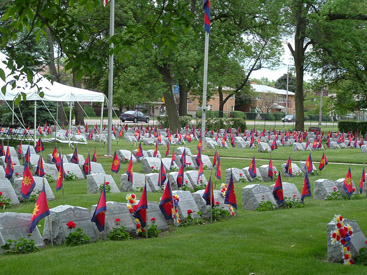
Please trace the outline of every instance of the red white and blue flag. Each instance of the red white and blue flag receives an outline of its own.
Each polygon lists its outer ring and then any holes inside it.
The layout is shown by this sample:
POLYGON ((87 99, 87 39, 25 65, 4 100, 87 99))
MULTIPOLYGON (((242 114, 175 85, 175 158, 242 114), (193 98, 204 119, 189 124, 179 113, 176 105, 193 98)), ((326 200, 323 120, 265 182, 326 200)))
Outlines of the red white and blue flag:
POLYGON ((95 148, 93 156, 91 161, 93 162, 97 162, 97 155, 96 148, 95 148))
POLYGON ((361 195, 363 191, 363 188, 365 180, 365 169, 363 166, 363 168, 360 181, 359 185, 359 189, 361 195))
POLYGON ((235 191, 234 187, 233 174, 231 173, 230 181, 229 182, 228 187, 225 193, 225 198, 224 202, 225 204, 229 204, 233 206, 233 207, 237 209, 237 203, 235 191))
POLYGON ((351 196, 354 191, 352 178, 350 166, 349 168, 343 184, 343 187, 348 196, 351 196))
POLYGON ((206 201, 206 205, 209 205, 214 206, 214 194, 212 181, 210 176, 210 178, 202 197, 206 201))
POLYGON ((324 153, 323 154, 319 165, 319 169, 321 172, 328 163, 327 159, 324 153))
POLYGON ((184 181, 184 167, 183 163, 181 163, 179 171, 177 177, 177 184, 178 188, 179 188, 183 187, 184 181))
POLYGON ((257 176, 256 170, 256 166, 255 157, 254 155, 253 158, 250 164, 249 169, 250 170, 248 170, 251 177, 254 178, 257 176))
POLYGON ((173 202, 173 197, 171 187, 169 180, 168 180, 164 190, 163 194, 161 198, 159 207, 166 220, 169 220, 173 218, 172 216, 173 202))
POLYGON ((77 148, 76 146, 75 149, 71 159, 70 158, 70 162, 77 164, 79 164, 79 160, 77 148))
POLYGON ((278 173, 278 176, 274 186, 273 193, 274 197, 279 205, 281 205, 284 201, 284 197, 282 184, 281 177, 280 173, 278 173))
POLYGON ((128 177, 128 180, 131 184, 132 186, 133 180, 133 165, 132 156, 131 156, 127 169, 126 173, 128 177))
POLYGON ((307 173, 311 173, 313 170, 313 165, 311 155, 310 153, 305 163, 305 169, 307 173))
POLYGON ((44 151, 44 147, 41 139, 40 137, 38 141, 37 141, 35 149, 37 153, 44 151))
POLYGON ((303 187, 301 197, 301 201, 303 202, 305 197, 310 197, 311 195, 311 187, 308 176, 308 175, 307 171, 305 174, 303 187))
POLYGON ((112 163, 111 170, 112 172, 117 173, 119 172, 120 168, 120 160, 116 152, 117 151, 115 151, 112 163))
POLYGON ((210 33, 210 27, 211 29, 210 23, 211 25, 210 16, 210 0, 203 0, 204 17, 204 28, 207 33, 210 33))
POLYGON ((136 153, 136 158, 138 158, 138 159, 142 157, 143 157, 143 152, 142 147, 140 142, 137 150, 136 153))
POLYGON ((139 201, 136 211, 135 211, 133 216, 138 219, 139 219, 140 222, 142 227, 146 227, 147 221, 147 215, 148 203, 147 198, 146 183, 145 185, 142 194, 142 195, 139 201))
POLYGON ((43 177, 45 175, 43 161, 42 155, 41 157, 40 155, 37 166, 35 173, 36 176, 43 177))
POLYGON ((88 151, 88 155, 83 165, 83 171, 84 175, 89 175, 91 172, 91 166, 90 155, 88 151))
POLYGON ((38 197, 35 207, 33 211, 32 217, 31 219, 29 232, 32 233, 34 229, 37 225, 39 221, 50 214, 49 208, 48 206, 47 199, 45 191, 45 187, 43 185, 43 188, 41 192, 38 197))
POLYGON ((107 209, 106 202, 106 198, 105 183, 104 183, 102 192, 96 208, 94 213, 91 219, 91 221, 95 223, 99 232, 102 232, 104 230, 105 226, 105 220, 106 222, 105 216, 107 209))
POLYGON ((291 177, 293 176, 292 170, 292 166, 291 157, 289 156, 288 160, 285 166, 285 170, 287 174, 291 177))
POLYGON ((164 182, 166 181, 167 177, 166 171, 162 160, 161 159, 160 172, 159 170, 158 181, 158 186, 163 186, 164 182))
POLYGON ((270 158, 268 168, 268 177, 272 179, 273 179, 274 173, 273 165, 272 162, 272 158, 270 158))
POLYGON ((29 199, 32 192, 36 184, 31 172, 27 163, 25 163, 24 168, 22 183, 21 188, 21 196, 26 199, 29 199))

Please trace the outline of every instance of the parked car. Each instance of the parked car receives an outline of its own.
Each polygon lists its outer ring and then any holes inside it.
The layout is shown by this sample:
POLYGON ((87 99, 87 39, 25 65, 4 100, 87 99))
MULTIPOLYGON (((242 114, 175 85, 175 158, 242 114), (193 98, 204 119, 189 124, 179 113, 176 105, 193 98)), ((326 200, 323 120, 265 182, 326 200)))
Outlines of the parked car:
POLYGON ((282 118, 282 122, 294 122, 295 121, 294 116, 295 115, 286 115, 286 116, 282 118))
POLYGON ((139 121, 143 121, 144 122, 149 123, 150 117, 146 115, 143 113, 139 111, 127 111, 121 114, 120 113, 120 118, 122 122, 129 121, 131 121, 135 123, 139 121))

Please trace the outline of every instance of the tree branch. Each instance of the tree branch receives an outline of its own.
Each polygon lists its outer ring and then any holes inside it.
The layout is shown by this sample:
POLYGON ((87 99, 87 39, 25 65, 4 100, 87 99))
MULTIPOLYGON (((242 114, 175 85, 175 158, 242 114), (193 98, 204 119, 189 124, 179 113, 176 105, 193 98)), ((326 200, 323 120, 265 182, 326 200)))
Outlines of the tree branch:
POLYGON ((366 21, 367 19, 367 15, 365 14, 327 14, 326 16, 327 20, 331 21, 338 20, 359 20, 366 21))

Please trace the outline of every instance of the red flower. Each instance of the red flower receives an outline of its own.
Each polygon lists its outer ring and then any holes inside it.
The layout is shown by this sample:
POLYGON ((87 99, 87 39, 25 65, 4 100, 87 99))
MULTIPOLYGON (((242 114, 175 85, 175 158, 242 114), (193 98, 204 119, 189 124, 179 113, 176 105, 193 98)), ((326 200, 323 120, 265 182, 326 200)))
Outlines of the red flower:
POLYGON ((151 166, 151 169, 154 169, 154 166, 151 166))
POLYGON ((0 202, 0 206, 3 206, 5 204, 2 202, 0 202))
POLYGON ((142 232, 145 233, 145 229, 143 228, 142 227, 142 232))
POLYGON ((154 216, 152 219, 151 217, 151 222, 155 222, 156 220, 156 218, 154 216))
POLYGON ((341 216, 339 218, 341 222, 343 219, 343 217, 341 216))
POLYGON ((67 173, 70 173, 70 171, 67 171, 67 173))
POLYGON ((344 257, 346 260, 349 259, 349 254, 345 254, 344 257))
POLYGON ((187 212, 188 215, 192 214, 194 212, 190 209, 188 209, 187 212))
POLYGON ((337 236, 337 241, 341 240, 340 239, 340 236, 337 236))
POLYGON ((337 187, 333 187, 333 190, 336 191, 337 189, 337 187))
POLYGON ((130 204, 133 204, 134 202, 133 198, 132 200, 131 198, 129 201, 130 204))
POLYGON ((2 196, 2 194, 4 193, 0 192, 0 196, 2 196))
POLYGON ((131 194, 131 198, 135 199, 136 195, 135 197, 135 194, 131 194))
POLYGON ((232 214, 233 217, 235 214, 235 212, 230 213, 232 214))
POLYGON ((344 246, 346 242, 343 238, 340 242, 341 242, 344 246))
POLYGON ((341 228, 341 224, 339 223, 337 223, 337 228, 341 228))
POLYGON ((332 235, 332 238, 336 238, 336 234, 335 231, 332 235))
POLYGON ((217 201, 216 204, 218 207, 220 204, 220 202, 217 201))
POLYGON ((355 188, 352 188, 352 191, 355 192, 355 188))
POLYGON ((76 223, 72 222, 74 221, 70 221, 67 223, 66 224, 69 229, 74 229, 76 227, 76 223))
POLYGON ((351 231, 349 231, 349 235, 352 236, 353 232, 351 231))
POLYGON ((140 229, 139 228, 142 226, 140 224, 136 224, 136 228, 140 229))
POLYGON ((186 180, 185 183, 188 183, 188 180, 186 180))
POLYGON ((350 263, 353 264, 354 264, 354 263, 353 259, 350 259, 350 263))
POLYGON ((242 178, 243 174, 242 173, 239 174, 242 178))
POLYGON ((19 173, 17 172, 14 174, 17 176, 19 176, 19 173))
POLYGON ((109 184, 108 180, 106 183, 105 181, 105 185, 109 185, 109 184))
POLYGON ((277 171, 274 171, 274 174, 277 174, 277 171))
POLYGON ((117 223, 119 223, 121 221, 120 218, 116 218, 115 221, 117 223))
POLYGON ((296 195, 294 193, 293 198, 296 198, 296 195))
POLYGON ((132 208, 128 210, 130 211, 129 212, 132 214, 134 212, 132 208))

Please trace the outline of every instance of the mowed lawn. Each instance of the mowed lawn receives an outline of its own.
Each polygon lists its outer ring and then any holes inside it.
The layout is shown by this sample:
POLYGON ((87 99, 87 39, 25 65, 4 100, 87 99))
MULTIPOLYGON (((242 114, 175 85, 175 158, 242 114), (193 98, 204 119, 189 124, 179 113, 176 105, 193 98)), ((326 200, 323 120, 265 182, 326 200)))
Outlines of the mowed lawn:
MULTIPOLYGON (((361 200, 319 201, 306 198, 304 208, 290 209, 262 212, 242 210, 242 198, 241 191, 246 183, 235 183, 238 206, 238 217, 215 223, 181 228, 175 228, 163 233, 157 239, 135 239, 123 242, 103 241, 77 247, 57 246, 53 248, 47 247, 39 252, 26 255, 0 255, 0 274, 138 274, 251 274, 367 274, 366 266, 346 266, 327 262, 327 239, 326 226, 332 219, 335 214, 340 214, 347 218, 356 220, 365 234, 367 226, 366 207, 367 201, 364 196, 361 200)), ((259 153, 255 150, 231 148, 218 150, 221 157, 222 175, 223 183, 225 178, 225 170, 232 167, 241 168, 249 166, 251 159, 255 155, 257 167, 268 163, 271 155, 274 164, 278 169, 291 156, 293 162, 306 161, 310 152, 293 152, 291 147, 284 147, 270 153, 259 153)), ((359 149, 325 150, 329 164, 319 175, 311 176, 310 180, 313 190, 313 184, 316 179, 323 178, 334 180, 345 177, 348 167, 351 166, 353 180, 358 185, 363 165, 367 158, 359 149)), ((51 186, 57 199, 49 202, 50 208, 63 204, 75 205, 89 208, 98 201, 99 194, 87 194, 86 181, 65 181, 65 198, 51 186)), ((80 155, 92 154, 97 147, 98 161, 104 166, 106 173, 110 173, 112 158, 104 157, 107 150, 104 144, 89 142, 89 144, 77 146, 80 155)), ((29 213, 33 211, 34 203, 27 203, 6 211, 29 213)), ((133 150, 137 148, 122 140, 113 144, 113 150, 124 149, 133 150)), ((111 201, 126 202, 126 193, 113 194, 107 193, 107 199, 111 201)), ((287 178, 283 177, 283 181, 295 183, 301 192, 304 177, 287 178)), ((312 159, 317 168, 323 151, 311 152, 312 159)), ((113 176, 119 187, 120 175, 126 171, 127 163, 121 165, 120 173, 113 176)), ((148 200, 158 202, 162 193, 148 193, 148 200)), ((64 154, 72 153, 74 149, 58 144, 58 148, 64 154)), ((46 150, 42 156, 51 153, 55 144, 45 144, 46 150)), ((196 156, 197 142, 193 142, 187 145, 196 156)), ((141 162, 134 165, 134 172, 142 172, 141 162)), ((203 153, 213 157, 215 150, 206 149, 203 153)), ((165 147, 160 145, 159 150, 164 156, 165 147)), ((143 146, 143 150, 154 149, 154 146, 143 146)), ((213 180, 218 190, 220 185, 219 180, 213 180)), ((207 170, 205 174, 208 179, 211 171, 207 170)), ((42 234, 43 220, 39 227, 42 234)), ((171 151, 178 146, 171 146, 171 151)), ((135 193, 140 197, 140 192, 135 193)))

